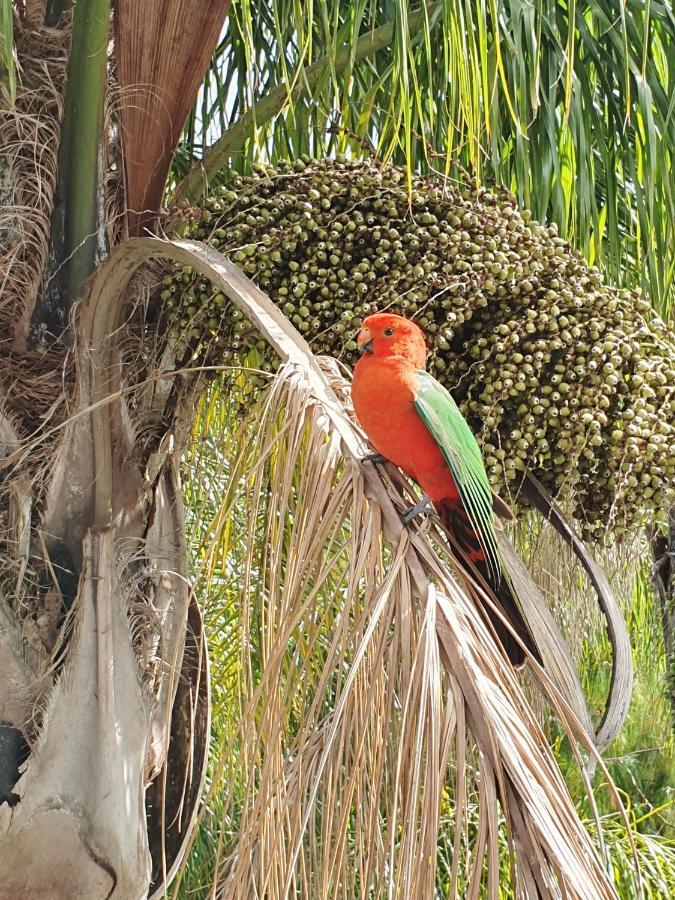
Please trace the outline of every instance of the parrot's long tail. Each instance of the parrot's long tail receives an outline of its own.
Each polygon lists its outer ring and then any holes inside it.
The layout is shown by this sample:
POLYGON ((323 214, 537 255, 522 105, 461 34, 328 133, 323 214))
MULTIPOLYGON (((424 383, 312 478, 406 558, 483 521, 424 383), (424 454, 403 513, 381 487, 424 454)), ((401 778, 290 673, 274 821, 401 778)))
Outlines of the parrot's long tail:
MULTIPOLYGON (((468 516, 463 507, 458 503, 443 503, 437 505, 437 510, 442 522, 454 537, 460 555, 464 554, 470 561, 495 594, 508 621, 533 656, 541 663, 541 658, 521 612, 508 580, 500 573, 498 579, 487 564, 484 551, 468 516)), ((523 649, 493 609, 486 603, 482 603, 482 609, 486 617, 491 623, 513 666, 521 666, 525 661, 525 654, 523 649)))

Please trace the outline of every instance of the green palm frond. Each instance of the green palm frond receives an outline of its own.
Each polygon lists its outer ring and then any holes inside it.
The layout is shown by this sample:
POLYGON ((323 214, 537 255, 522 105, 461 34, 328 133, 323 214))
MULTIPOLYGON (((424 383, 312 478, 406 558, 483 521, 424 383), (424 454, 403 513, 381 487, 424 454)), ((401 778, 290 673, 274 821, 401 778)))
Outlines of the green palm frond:
POLYGON ((12 0, 0 0, 0 86, 10 103, 14 103, 16 92, 16 76, 14 58, 13 20, 12 0))
POLYGON ((435 168, 478 184, 496 182, 507 185, 539 220, 555 220, 561 231, 594 262, 601 263, 613 279, 641 282, 663 314, 672 311, 675 267, 674 80, 675 17, 670 5, 659 0, 644 4, 597 0, 590 4, 519 0, 444 0, 409 9, 407 4, 369 0, 347 4, 334 0, 302 4, 271 0, 251 6, 250 0, 237 0, 186 136, 186 146, 199 171, 202 154, 211 176, 225 164, 240 169, 255 161, 302 154, 323 155, 345 150, 408 163, 410 170, 435 168), (373 40, 370 52, 362 53, 364 37, 387 34, 392 36, 384 47, 373 40), (224 142, 209 162, 209 147, 222 137, 224 142))

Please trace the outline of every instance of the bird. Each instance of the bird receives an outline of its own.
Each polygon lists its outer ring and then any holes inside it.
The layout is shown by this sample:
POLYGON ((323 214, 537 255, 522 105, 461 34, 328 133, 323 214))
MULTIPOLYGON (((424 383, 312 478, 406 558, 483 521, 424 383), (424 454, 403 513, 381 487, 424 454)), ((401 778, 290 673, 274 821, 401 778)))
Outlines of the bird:
MULTIPOLYGON (((417 483, 426 496, 403 517, 406 522, 423 510, 430 502, 453 539, 460 556, 465 556, 496 595, 506 617, 530 653, 540 662, 541 658, 511 586, 503 571, 497 546, 494 507, 508 510, 507 505, 492 493, 477 441, 448 390, 426 371, 427 348, 423 331, 414 321, 392 313, 380 312, 369 316, 363 321, 356 340, 360 356, 354 368, 351 392, 355 414, 376 454, 391 462, 417 483)), ((520 668, 527 659, 523 648, 486 601, 481 601, 484 615, 490 620, 498 638, 512 664, 520 668)))

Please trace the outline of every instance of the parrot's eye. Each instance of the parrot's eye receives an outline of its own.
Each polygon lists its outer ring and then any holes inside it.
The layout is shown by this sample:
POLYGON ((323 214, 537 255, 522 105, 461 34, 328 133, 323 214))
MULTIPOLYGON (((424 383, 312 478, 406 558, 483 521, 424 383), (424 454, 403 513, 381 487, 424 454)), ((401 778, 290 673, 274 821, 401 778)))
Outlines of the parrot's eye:
POLYGON ((394 331, 394 329, 390 327, 385 329, 383 333, 385 336, 389 336, 393 335, 394 331))

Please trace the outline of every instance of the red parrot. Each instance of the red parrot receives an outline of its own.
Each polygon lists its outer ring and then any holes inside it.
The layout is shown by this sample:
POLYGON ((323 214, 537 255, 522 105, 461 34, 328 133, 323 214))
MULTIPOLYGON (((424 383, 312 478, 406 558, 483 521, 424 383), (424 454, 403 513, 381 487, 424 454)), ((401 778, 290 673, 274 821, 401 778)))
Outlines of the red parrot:
MULTIPOLYGON (((508 582, 503 576, 496 541, 492 494, 478 444, 449 392, 425 370, 427 352, 423 333, 414 322, 393 314, 377 313, 365 319, 357 339, 357 346, 361 354, 353 373, 352 398, 356 415, 375 450, 400 468, 422 488, 458 545, 498 597, 506 616, 523 642, 538 660, 539 655, 508 582)), ((485 610, 512 664, 520 665, 526 660, 523 650, 495 613, 486 606, 485 610)))

